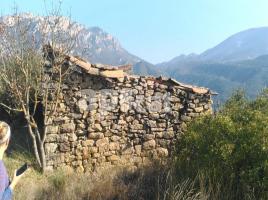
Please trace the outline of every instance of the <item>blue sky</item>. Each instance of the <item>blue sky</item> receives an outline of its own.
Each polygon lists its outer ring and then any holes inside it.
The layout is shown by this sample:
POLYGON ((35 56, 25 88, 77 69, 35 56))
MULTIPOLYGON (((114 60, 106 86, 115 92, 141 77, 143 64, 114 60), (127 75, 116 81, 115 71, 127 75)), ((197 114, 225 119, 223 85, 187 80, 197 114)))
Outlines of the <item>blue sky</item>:
MULTIPOLYGON (((73 19, 87 26, 99 26, 116 37, 121 42, 122 46, 130 52, 150 62, 155 63, 166 61, 181 54, 200 53, 205 50, 214 46, 234 33, 253 27, 268 26, 268 0, 62 0, 62 15, 68 15, 71 13, 73 19)), ((0 11, 2 15, 11 13, 15 2, 20 12, 31 12, 42 15, 46 14, 43 0, 0 0, 0 11)), ((47 9, 51 8, 51 2, 59 2, 56 0, 47 0, 47 9)))

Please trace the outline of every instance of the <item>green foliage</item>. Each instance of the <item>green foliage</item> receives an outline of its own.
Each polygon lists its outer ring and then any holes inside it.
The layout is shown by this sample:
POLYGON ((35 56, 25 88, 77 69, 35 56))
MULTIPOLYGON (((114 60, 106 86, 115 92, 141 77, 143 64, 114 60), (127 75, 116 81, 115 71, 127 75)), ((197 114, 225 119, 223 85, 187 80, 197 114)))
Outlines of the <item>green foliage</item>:
POLYGON ((180 168, 184 167, 184 171, 190 176, 194 177, 201 173, 209 182, 213 181, 211 185, 216 187, 220 184, 221 190, 228 186, 231 191, 233 199, 245 199, 247 194, 252 194, 256 199, 268 198, 268 111, 268 103, 267 90, 260 95, 255 100, 251 101, 247 99, 242 91, 237 91, 226 103, 217 114, 210 116, 204 116, 198 119, 191 124, 187 132, 178 146, 178 159, 177 163, 180 168))

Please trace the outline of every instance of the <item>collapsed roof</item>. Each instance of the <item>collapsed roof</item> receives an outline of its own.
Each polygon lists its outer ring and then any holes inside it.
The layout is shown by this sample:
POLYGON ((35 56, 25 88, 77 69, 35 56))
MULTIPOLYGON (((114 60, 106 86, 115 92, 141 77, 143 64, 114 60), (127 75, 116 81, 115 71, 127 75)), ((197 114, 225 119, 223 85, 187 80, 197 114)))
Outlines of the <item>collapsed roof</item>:
MULTIPOLYGON (((113 66, 109 65, 97 64, 92 64, 80 58, 72 56, 67 56, 66 59, 78 67, 82 68, 84 72, 88 73, 88 74, 100 76, 106 78, 117 79, 119 80, 124 78, 125 77, 133 78, 138 76, 132 75, 131 75, 127 72, 130 72, 133 66, 129 65, 113 66)), ((157 78, 155 77, 149 76, 145 76, 146 80, 147 79, 158 81, 168 82, 179 88, 192 91, 194 93, 201 94, 205 94, 209 93, 213 95, 216 95, 217 93, 211 91, 207 88, 190 85, 184 84, 170 78, 166 78, 161 76, 157 78)))

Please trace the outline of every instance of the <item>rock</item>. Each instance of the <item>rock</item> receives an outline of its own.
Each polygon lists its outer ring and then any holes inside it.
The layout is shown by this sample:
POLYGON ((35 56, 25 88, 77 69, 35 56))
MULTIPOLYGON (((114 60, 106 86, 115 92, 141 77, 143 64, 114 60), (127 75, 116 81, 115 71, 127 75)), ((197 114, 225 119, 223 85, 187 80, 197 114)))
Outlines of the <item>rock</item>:
POLYGON ((161 157, 167 157, 168 155, 169 154, 167 149, 165 148, 160 148, 162 147, 156 149, 157 151, 158 156, 161 157))
POLYGON ((183 115, 182 114, 181 119, 182 121, 187 122, 191 121, 191 117, 183 115))
POLYGON ((73 142, 77 140, 77 136, 75 134, 71 134, 68 139, 70 142, 73 142))
POLYGON ((136 145, 134 146, 135 150, 135 153, 138 155, 140 155, 142 148, 142 146, 140 145, 136 145))
POLYGON ((189 103, 188 106, 190 108, 195 108, 196 107, 194 103, 189 103))
POLYGON ((132 147, 127 148, 123 149, 122 154, 123 155, 129 155, 133 154, 134 150, 134 148, 132 147))
POLYGON ((112 155, 112 156, 107 157, 108 161, 116 161, 120 159, 120 157, 116 155, 112 155))
POLYGON ((89 146, 90 147, 94 146, 95 142, 94 140, 84 140, 86 141, 82 141, 82 146, 87 147, 89 146))
POLYGON ((72 113, 68 116, 74 119, 81 119, 82 118, 82 114, 74 113, 72 113))
POLYGON ((55 126, 51 125, 48 125, 47 128, 47 134, 57 134, 59 129, 59 127, 54 125, 55 126))
POLYGON ((54 143, 58 142, 59 138, 59 135, 57 134, 48 134, 46 137, 46 142, 51 143, 52 142, 56 142, 54 143))
POLYGON ((53 143, 45 143, 45 150, 46 154, 50 154, 55 152, 58 146, 57 144, 53 143))
POLYGON ((101 132, 92 132, 88 134, 88 139, 100 139, 104 138, 104 134, 101 132))
POLYGON ((109 150, 113 151, 114 150, 119 150, 120 148, 119 143, 115 142, 111 142, 109 145, 109 150))
POLYGON ((174 138, 174 131, 165 131, 163 134, 163 138, 167 139, 171 139, 174 138))
POLYGON ((98 148, 96 147, 89 147, 88 150, 89 153, 97 153, 98 152, 98 148))
POLYGON ((147 150, 154 149, 156 145, 156 144, 155 140, 150 140, 143 143, 143 149, 147 150))
POLYGON ((60 151, 63 152, 69 152, 70 150, 70 144, 68 143, 60 143, 59 148, 60 151))
POLYGON ((96 103, 92 103, 94 104, 89 104, 88 108, 90 112, 91 111, 96 110, 98 108, 98 104, 96 103))
POLYGON ((104 139, 100 139, 96 141, 96 146, 98 147, 102 147, 108 145, 109 145, 109 141, 108 138, 102 138, 104 139))
POLYGON ((208 110, 209 108, 210 110, 211 106, 206 104, 205 106, 204 104, 204 109, 208 110))
POLYGON ((134 125, 130 125, 130 129, 137 130, 142 130, 143 128, 143 124, 136 124, 134 125))
POLYGON ((161 139, 159 140, 158 141, 158 142, 161 147, 165 147, 166 148, 170 146, 170 140, 165 139, 161 139))
POLYGON ((150 113, 149 116, 149 118, 154 119, 158 119, 159 118, 159 114, 157 113, 150 113))
POLYGON ((76 103, 77 109, 80 113, 84 113, 83 112, 88 110, 89 109, 88 104, 86 100, 87 99, 82 99, 84 98, 81 99, 76 103))
POLYGON ((75 131, 75 124, 73 123, 65 123, 67 124, 62 124, 61 127, 61 133, 71 133, 75 131))
POLYGON ((144 140, 151 140, 155 139, 155 135, 153 134, 145 134, 144 136, 144 140))
POLYGON ((120 140, 121 138, 121 137, 114 135, 111 137, 111 141, 115 142, 120 140))
POLYGON ((148 126, 153 128, 157 127, 157 125, 156 121, 150 120, 149 120, 147 124, 148 124, 148 126))
POLYGON ((162 138, 163 136, 163 132, 156 132, 156 138, 162 138))
POLYGON ((66 107, 64 103, 60 103, 59 102, 57 111, 60 112, 65 112, 66 111, 66 107))
POLYGON ((84 160, 89 158, 90 156, 89 157, 89 152, 87 148, 84 148, 82 154, 82 159, 84 160))
POLYGON ((162 103, 158 101, 153 101, 153 102, 149 104, 148 109, 149 112, 152 113, 158 112, 161 111, 162 107, 162 103))
POLYGON ((130 109, 129 104, 125 103, 120 106, 120 111, 124 113, 126 113, 129 109, 129 107, 130 109))
POLYGON ((199 113, 203 111, 205 109, 202 107, 196 107, 198 108, 194 108, 195 112, 198 112, 199 113))
POLYGON ((96 124, 93 126, 94 130, 95 130, 99 132, 101 132, 103 130, 101 125, 100 124, 96 124))

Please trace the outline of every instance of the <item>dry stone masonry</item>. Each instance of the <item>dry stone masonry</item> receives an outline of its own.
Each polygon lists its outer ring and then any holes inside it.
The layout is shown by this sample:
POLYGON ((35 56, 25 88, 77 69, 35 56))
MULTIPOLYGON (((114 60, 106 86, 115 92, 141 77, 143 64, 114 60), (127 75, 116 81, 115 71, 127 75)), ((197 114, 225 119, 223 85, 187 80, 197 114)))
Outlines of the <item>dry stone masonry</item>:
POLYGON ((55 117, 48 127, 48 133, 45 145, 47 157, 48 168, 55 168, 69 166, 80 171, 95 170, 96 168, 107 167, 114 165, 125 165, 136 166, 146 164, 152 159, 159 159, 168 157, 172 152, 175 143, 186 128, 188 122, 193 118, 205 113, 211 113, 211 93, 208 89, 195 87, 179 83, 171 79, 129 75, 124 72, 125 67, 120 68, 92 65, 81 60, 69 57, 69 65, 75 66, 76 70, 73 70, 64 84, 59 106, 55 117))

